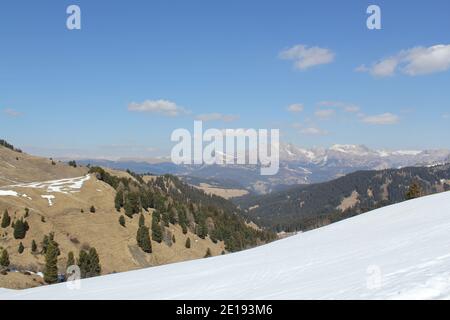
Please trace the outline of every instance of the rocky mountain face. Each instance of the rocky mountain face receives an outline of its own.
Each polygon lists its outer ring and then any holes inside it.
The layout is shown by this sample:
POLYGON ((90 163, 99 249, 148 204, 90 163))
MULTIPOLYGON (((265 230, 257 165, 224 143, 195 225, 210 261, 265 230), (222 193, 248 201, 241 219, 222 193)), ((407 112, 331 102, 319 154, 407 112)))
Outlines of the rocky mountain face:
POLYGON ((235 188, 244 188, 253 193, 264 194, 285 189, 290 186, 298 184, 307 184, 325 182, 359 170, 379 170, 391 168, 400 168, 410 166, 423 166, 441 164, 450 162, 450 150, 374 150, 362 145, 334 145, 328 149, 322 148, 305 149, 291 144, 280 144, 280 169, 277 175, 271 176, 261 176, 259 166, 243 165, 182 165, 178 166, 168 161, 163 161, 158 163, 142 161, 112 161, 84 160, 83 163, 99 164, 118 169, 130 169, 139 173, 150 172, 159 174, 168 173, 206 179, 213 179, 217 181, 222 181, 224 185, 231 185, 235 188))

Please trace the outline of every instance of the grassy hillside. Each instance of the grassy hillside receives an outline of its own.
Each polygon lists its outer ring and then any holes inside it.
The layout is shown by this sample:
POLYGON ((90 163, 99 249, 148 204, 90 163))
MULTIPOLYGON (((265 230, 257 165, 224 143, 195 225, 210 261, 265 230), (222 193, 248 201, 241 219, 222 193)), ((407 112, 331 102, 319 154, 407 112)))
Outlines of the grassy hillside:
POLYGON ((74 168, 63 163, 55 163, 50 160, 35 157, 0 146, 0 175, 3 179, 0 188, 0 221, 6 210, 11 221, 8 226, 0 227, 0 253, 6 248, 10 262, 9 269, 21 271, 0 274, 0 287, 21 288, 43 284, 43 279, 29 272, 42 272, 45 266, 44 237, 52 233, 59 247, 58 268, 62 275, 65 271, 69 252, 73 252, 76 260, 81 251, 94 247, 100 258, 101 274, 117 272, 205 257, 208 250, 212 256, 253 246, 272 239, 273 235, 247 226, 242 218, 235 214, 236 208, 226 200, 209 196, 182 183, 175 177, 154 177, 146 178, 126 172, 83 167, 74 168), (151 254, 138 245, 137 236, 142 218, 151 238, 151 254), (13 225, 23 220, 30 227, 23 238, 16 239, 13 225), (155 242, 153 232, 159 228, 160 239, 155 242), (186 248, 186 240, 190 238, 190 248, 186 248), (20 242, 25 249, 19 253, 20 242), (33 253, 33 240, 37 248, 33 253), (118 222, 121 216, 124 226, 118 222))
POLYGON ((383 206, 400 202, 406 200, 409 188, 414 184, 418 185, 422 196, 449 190, 450 186, 450 164, 432 167, 412 167, 400 169, 393 169, 378 171, 364 171, 356 172, 326 183, 293 187, 285 191, 263 196, 244 197, 235 201, 244 209, 245 214, 265 226, 280 231, 287 231, 306 230, 318 227, 375 209, 383 206))

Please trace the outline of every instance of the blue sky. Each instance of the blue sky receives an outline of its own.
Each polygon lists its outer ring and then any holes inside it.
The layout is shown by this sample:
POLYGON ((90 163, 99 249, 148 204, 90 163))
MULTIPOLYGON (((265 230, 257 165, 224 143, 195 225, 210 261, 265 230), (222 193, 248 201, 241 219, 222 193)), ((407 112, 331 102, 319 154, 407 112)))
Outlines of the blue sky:
POLYGON ((170 135, 175 128, 192 129, 195 118, 209 120, 204 126, 218 128, 281 128, 282 140, 307 147, 339 144, 363 144, 375 148, 450 148, 450 1, 434 1, 256 1, 220 0, 81 1, 43 0, 34 2, 15 0, 0 3, 0 136, 31 152, 51 156, 142 157, 168 154, 171 148, 170 135), (66 8, 72 4, 80 5, 82 15, 82 30, 66 29, 66 8), (380 6, 382 15, 382 30, 368 30, 366 9, 371 3, 380 6))

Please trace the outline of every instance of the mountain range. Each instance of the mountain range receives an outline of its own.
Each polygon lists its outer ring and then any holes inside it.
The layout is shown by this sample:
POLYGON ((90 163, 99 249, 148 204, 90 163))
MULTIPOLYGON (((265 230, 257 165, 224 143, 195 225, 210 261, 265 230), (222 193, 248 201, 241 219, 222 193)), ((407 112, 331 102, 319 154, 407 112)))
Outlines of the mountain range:
POLYGON ((243 189, 256 194, 264 194, 285 189, 293 185, 318 183, 328 181, 359 170, 379 170, 391 168, 400 168, 410 166, 427 166, 450 162, 450 150, 374 150, 362 145, 334 145, 329 148, 314 148, 308 149, 289 144, 281 143, 280 148, 280 170, 275 176, 261 176, 259 167, 255 165, 175 165, 168 159, 161 158, 157 160, 153 159, 144 160, 140 159, 107 160, 91 159, 76 160, 86 165, 88 164, 99 165, 116 169, 129 169, 137 173, 172 174, 210 180, 214 179, 217 183, 243 189))

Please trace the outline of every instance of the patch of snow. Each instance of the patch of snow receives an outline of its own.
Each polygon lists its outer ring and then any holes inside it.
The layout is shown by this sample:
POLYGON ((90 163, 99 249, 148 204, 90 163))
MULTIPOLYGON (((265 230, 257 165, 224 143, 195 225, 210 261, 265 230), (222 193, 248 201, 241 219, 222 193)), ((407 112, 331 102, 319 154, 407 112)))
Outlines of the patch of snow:
POLYGON ((193 299, 197 300, 214 299, 445 299, 450 297, 450 193, 446 192, 386 207, 311 231, 296 235, 252 249, 231 254, 93 278, 82 280, 80 290, 71 290, 66 283, 18 291, 0 290, 0 300, 5 299, 193 299))
POLYGON ((8 186, 9 187, 28 188, 41 189, 45 189, 49 193, 62 193, 66 194, 70 193, 74 193, 80 190, 86 181, 90 180, 91 177, 88 173, 88 175, 80 177, 56 180, 41 182, 36 182, 19 184, 8 186))
POLYGON ((14 191, 10 190, 0 190, 0 196, 11 196, 18 197, 18 193, 14 191))
POLYGON ((49 206, 53 206, 53 199, 55 199, 55 196, 53 195, 42 195, 41 197, 48 200, 48 202, 49 206))
POLYGON ((32 200, 33 199, 26 194, 22 194, 21 196, 28 199, 28 200, 32 200))

